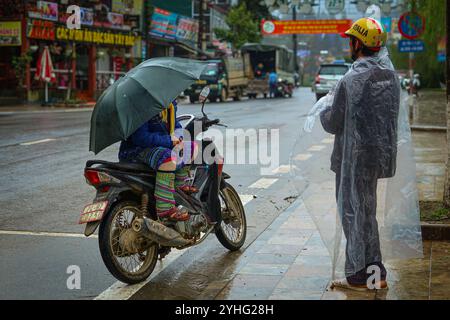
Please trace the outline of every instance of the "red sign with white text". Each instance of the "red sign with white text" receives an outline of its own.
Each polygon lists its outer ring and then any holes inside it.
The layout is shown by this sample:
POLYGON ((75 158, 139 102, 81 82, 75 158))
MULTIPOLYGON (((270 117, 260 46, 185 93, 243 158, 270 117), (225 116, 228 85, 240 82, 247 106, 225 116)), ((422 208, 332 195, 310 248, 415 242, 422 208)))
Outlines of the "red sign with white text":
POLYGON ((261 25, 262 34, 267 35, 292 34, 341 34, 348 30, 352 24, 352 20, 346 19, 339 20, 331 19, 326 20, 262 20, 261 25))

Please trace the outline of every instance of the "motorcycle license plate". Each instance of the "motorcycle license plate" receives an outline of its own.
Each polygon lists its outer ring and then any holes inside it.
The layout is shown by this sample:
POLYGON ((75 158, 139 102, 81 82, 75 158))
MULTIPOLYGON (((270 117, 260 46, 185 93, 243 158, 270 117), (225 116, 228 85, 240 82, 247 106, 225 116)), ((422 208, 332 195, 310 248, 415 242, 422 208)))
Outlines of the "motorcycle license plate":
POLYGON ((102 202, 98 202, 85 206, 80 217, 79 224, 83 224, 85 223, 97 221, 102 219, 104 213, 107 207, 108 201, 100 201, 102 202))

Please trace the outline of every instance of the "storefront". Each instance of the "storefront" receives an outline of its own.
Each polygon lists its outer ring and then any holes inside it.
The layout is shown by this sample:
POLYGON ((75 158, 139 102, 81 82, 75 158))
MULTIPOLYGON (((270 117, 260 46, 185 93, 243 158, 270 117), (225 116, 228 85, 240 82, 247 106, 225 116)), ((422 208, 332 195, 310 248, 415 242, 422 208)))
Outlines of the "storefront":
POLYGON ((0 21, 0 48, 1 52, 0 57, 0 97, 6 103, 16 102, 18 94, 18 88, 20 83, 16 76, 16 72, 13 65, 14 57, 19 57, 21 52, 22 40, 22 22, 19 20, 14 21, 8 20, 6 21, 0 21))
MULTIPOLYGON (((27 86, 28 92, 28 100, 35 101, 42 99, 42 83, 34 79, 37 61, 46 45, 49 48, 56 76, 56 81, 50 85, 50 91, 51 103, 63 100, 95 100, 101 93, 108 86, 136 64, 141 62, 141 39, 120 13, 110 12, 102 7, 102 11, 95 11, 95 8, 81 8, 81 29, 69 29, 66 22, 69 16, 64 5, 43 1, 36 1, 36 10, 30 10, 26 19, 26 51, 31 57, 27 86), (44 12, 41 7, 50 8, 44 12)), ((130 20, 139 21, 139 16, 127 16, 130 20)))

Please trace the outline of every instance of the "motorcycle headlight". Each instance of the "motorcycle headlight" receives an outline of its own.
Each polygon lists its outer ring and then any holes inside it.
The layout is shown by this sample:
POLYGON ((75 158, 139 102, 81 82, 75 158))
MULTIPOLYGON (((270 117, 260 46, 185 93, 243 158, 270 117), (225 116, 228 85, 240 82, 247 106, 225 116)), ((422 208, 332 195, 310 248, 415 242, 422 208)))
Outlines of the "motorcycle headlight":
POLYGON ((278 82, 282 82, 284 80, 282 78, 278 78, 278 82))

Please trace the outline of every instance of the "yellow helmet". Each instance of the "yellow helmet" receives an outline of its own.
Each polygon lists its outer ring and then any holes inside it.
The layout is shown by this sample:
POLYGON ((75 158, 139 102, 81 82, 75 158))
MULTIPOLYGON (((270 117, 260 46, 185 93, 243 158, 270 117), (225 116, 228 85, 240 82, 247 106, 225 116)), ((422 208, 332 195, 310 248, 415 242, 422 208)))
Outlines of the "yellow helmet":
POLYGON ((353 23, 350 29, 345 32, 345 35, 349 36, 353 36, 360 40, 366 47, 376 50, 385 45, 387 40, 387 34, 384 29, 380 22, 372 18, 362 18, 353 23))

